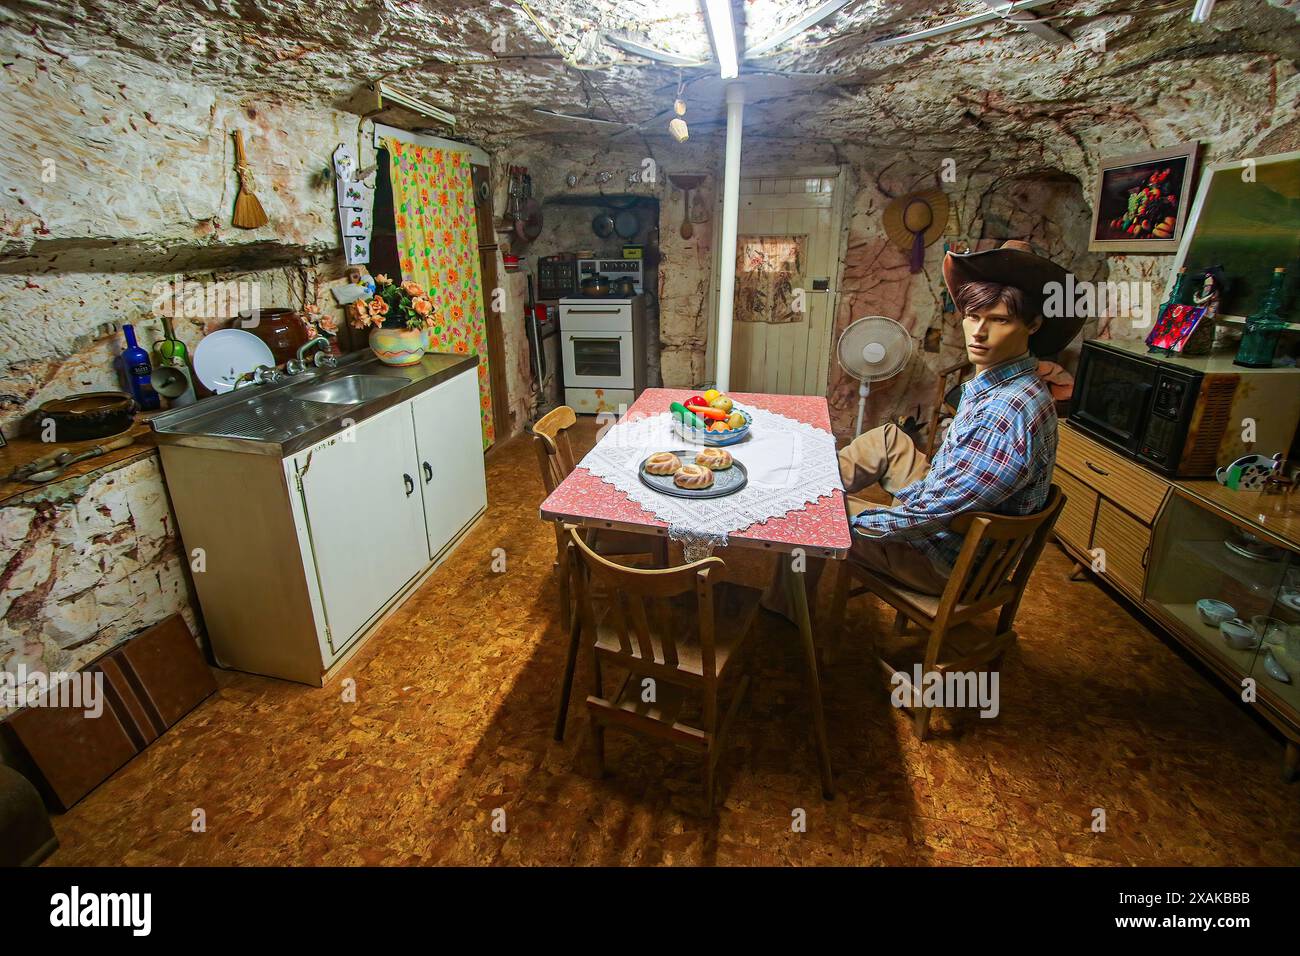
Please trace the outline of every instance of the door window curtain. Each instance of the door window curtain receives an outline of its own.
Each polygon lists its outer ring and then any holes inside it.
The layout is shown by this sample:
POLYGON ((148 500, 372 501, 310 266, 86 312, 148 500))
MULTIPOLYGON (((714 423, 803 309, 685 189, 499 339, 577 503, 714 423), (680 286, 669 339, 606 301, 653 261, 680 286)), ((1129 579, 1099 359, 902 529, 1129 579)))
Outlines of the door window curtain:
POLYGON ((426 290, 434 306, 435 321, 429 332, 428 351, 479 355, 478 376, 483 447, 488 448, 495 439, 488 361, 487 331, 481 286, 476 218, 469 153, 407 143, 395 138, 384 138, 383 145, 389 152, 397 244, 403 280, 415 282, 426 290))

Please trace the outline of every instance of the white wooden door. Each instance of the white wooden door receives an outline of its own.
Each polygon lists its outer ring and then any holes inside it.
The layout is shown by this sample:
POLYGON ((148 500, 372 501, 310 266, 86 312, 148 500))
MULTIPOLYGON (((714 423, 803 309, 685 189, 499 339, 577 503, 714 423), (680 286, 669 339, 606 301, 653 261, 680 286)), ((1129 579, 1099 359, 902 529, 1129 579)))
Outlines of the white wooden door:
POLYGON ((409 410, 403 405, 384 412, 303 455, 298 468, 313 553, 332 648, 339 651, 376 612, 429 563, 417 464, 409 410))
POLYGON ((428 557, 435 558, 486 506, 485 470, 479 422, 477 376, 471 371, 456 376, 416 398, 411 404, 417 450, 428 557))
POLYGON ((741 178, 738 234, 740 243, 747 236, 806 236, 806 257, 802 279, 804 312, 801 321, 775 324, 735 320, 733 328, 730 388, 736 391, 815 395, 825 394, 833 323, 833 286, 837 241, 834 227, 837 177, 741 178), (825 290, 814 289, 815 280, 824 280, 825 290))

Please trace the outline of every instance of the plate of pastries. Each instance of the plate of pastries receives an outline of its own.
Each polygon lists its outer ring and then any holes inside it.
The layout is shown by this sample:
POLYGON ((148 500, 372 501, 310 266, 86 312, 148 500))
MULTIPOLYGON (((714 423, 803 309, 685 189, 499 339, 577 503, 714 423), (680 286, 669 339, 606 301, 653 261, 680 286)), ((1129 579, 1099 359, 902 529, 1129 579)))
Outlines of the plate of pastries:
POLYGON ((644 459, 639 466, 640 479, 646 485, 665 494, 683 498, 714 498, 733 494, 747 485, 747 472, 743 464, 737 460, 725 448, 707 447, 700 449, 657 452, 644 459))

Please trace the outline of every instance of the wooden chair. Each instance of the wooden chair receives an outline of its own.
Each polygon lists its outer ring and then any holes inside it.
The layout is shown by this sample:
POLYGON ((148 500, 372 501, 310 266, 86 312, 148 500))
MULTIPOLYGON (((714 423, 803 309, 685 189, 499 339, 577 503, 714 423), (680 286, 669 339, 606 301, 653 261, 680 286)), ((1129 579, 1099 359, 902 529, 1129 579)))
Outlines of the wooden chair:
MULTIPOLYGON (((570 406, 560 406, 541 418, 532 427, 534 446, 538 456, 544 486, 548 497, 574 469, 576 462, 568 430, 576 424, 576 414, 570 406)), ((570 632, 569 645, 554 735, 556 740, 563 739, 580 637, 577 617, 573 610, 568 564, 565 558, 565 539, 561 522, 554 522, 556 539, 556 559, 553 566, 556 575, 565 625, 570 632)), ((585 533, 587 542, 600 553, 623 562, 647 561, 659 568, 667 564, 667 540, 653 536, 609 530, 590 530, 585 533)))
MULTIPOLYGON (((1066 499, 1054 483, 1044 508, 1032 515, 1018 517, 979 512, 960 515, 951 525, 966 538, 943 594, 934 596, 912 591, 855 560, 853 556, 841 563, 831 610, 832 634, 841 634, 847 598, 871 592, 897 611, 893 632, 898 644, 879 658, 891 681, 903 680, 905 694, 910 698, 915 687, 910 677, 914 663, 923 663, 922 674, 975 670, 983 665, 995 670, 1017 637, 1013 625, 1026 586, 1045 543, 1066 499), (996 608, 1001 608, 993 636, 973 637, 954 629, 996 608), (926 632, 920 642, 905 640, 909 621, 919 624, 926 632), (862 585, 850 591, 854 579, 862 585)), ((913 707, 914 725, 918 739, 926 739, 932 707, 913 707)))
POLYGON ((593 662, 593 693, 587 697, 597 764, 601 775, 605 773, 604 732, 609 725, 667 740, 703 753, 706 814, 713 814, 716 766, 732 722, 748 686, 748 674, 742 675, 725 716, 719 721, 719 686, 742 658, 742 647, 756 617, 761 591, 721 581, 726 564, 717 556, 664 570, 644 570, 617 565, 596 553, 572 526, 567 527, 567 545, 593 662), (626 669, 627 674, 612 695, 606 696, 602 675, 606 663, 626 669), (701 708, 700 727, 688 722, 684 709, 697 695, 701 708), (593 591, 593 580, 606 585, 606 596, 598 603, 593 591))

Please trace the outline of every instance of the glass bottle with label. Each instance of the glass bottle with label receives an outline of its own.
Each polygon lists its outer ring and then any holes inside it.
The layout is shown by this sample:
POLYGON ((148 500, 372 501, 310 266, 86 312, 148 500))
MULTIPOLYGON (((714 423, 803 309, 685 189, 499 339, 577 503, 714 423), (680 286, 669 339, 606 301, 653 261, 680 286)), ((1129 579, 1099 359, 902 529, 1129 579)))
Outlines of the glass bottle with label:
POLYGON ((123 369, 130 392, 141 410, 156 410, 160 408, 160 400, 151 382, 152 369, 148 352, 137 344, 134 326, 127 324, 122 327, 128 345, 122 354, 123 369))

